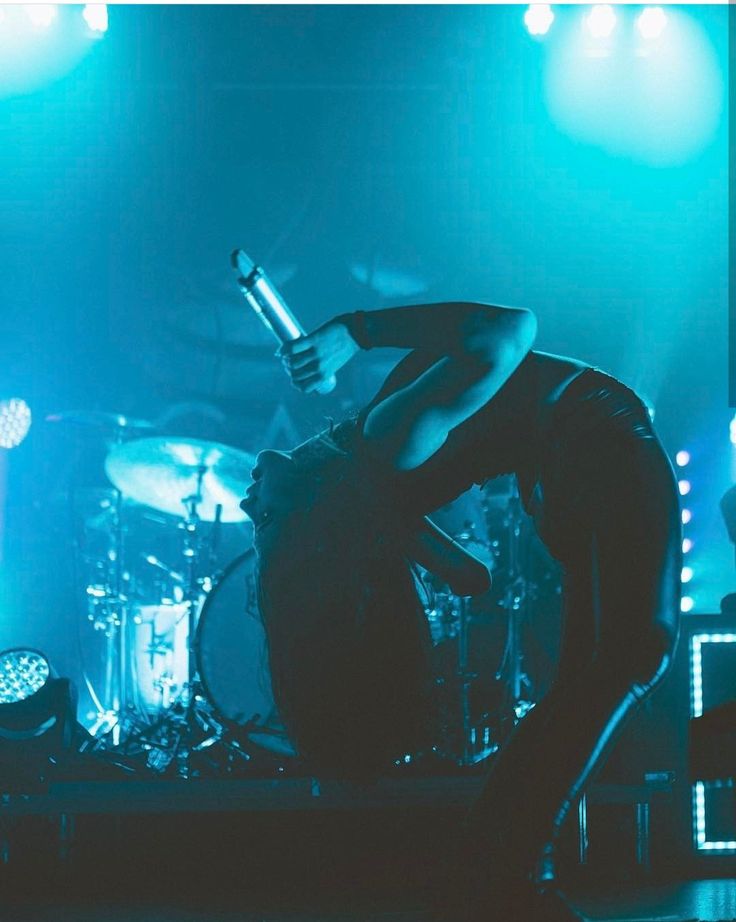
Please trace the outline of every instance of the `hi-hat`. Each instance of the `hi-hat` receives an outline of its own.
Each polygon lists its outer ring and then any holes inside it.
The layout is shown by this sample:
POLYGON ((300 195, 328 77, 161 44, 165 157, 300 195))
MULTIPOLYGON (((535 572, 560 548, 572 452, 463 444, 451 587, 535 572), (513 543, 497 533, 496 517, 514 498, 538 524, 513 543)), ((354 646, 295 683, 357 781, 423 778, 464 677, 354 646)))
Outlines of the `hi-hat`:
POLYGON ((105 462, 105 470, 111 482, 127 497, 160 511, 179 516, 185 516, 192 497, 199 494, 196 512, 203 521, 215 521, 217 504, 222 506, 221 519, 222 523, 243 522, 248 518, 239 507, 239 502, 251 481, 250 472, 255 462, 254 457, 248 453, 221 443, 171 437, 153 437, 133 441, 117 446, 110 451, 105 462))

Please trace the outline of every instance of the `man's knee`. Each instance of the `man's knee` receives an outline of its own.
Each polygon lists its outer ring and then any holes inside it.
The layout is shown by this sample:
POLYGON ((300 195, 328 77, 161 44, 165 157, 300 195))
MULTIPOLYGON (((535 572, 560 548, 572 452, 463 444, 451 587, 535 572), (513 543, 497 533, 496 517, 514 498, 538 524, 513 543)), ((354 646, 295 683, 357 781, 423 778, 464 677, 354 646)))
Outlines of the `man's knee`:
POLYGON ((660 683, 671 667, 676 650, 678 635, 677 628, 670 625, 655 623, 635 642, 635 648, 632 658, 632 678, 638 694, 645 695, 660 683))

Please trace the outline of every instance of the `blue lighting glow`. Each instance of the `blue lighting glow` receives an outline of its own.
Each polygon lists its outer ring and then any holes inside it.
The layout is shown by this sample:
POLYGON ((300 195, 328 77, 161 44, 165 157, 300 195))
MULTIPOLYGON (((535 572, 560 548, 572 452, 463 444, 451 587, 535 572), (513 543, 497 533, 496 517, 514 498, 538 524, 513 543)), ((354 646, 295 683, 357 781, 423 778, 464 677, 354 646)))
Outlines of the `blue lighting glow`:
POLYGON ((660 37, 666 28, 667 22, 667 17, 663 9, 658 7, 646 7, 637 20, 637 27, 641 35, 646 39, 655 39, 660 37))
MULTIPOLYGON (((693 820, 695 845, 698 851, 702 851, 718 853, 731 853, 736 852, 736 840, 708 840, 706 824, 707 820, 706 809, 706 783, 697 780, 692 787, 693 820)), ((718 787, 719 783, 712 783, 707 787, 718 787)))
POLYGON ((0 401, 0 448, 9 449, 16 447, 24 440, 31 426, 32 416, 30 408, 26 402, 20 398, 9 398, 0 401))
POLYGON ((524 15, 524 22, 530 34, 534 36, 543 36, 548 32, 555 18, 550 5, 539 3, 530 5, 524 15))
POLYGON ((56 5, 48 4, 31 4, 23 6, 28 19, 32 25, 41 28, 49 27, 56 19, 58 15, 58 11, 56 5))
POLYGON ((108 12, 106 4, 86 4, 83 10, 83 17, 92 32, 100 34, 105 33, 108 28, 108 12))
POLYGON ((101 29, 103 18, 108 15, 105 5, 94 5, 95 11, 87 16, 87 7, 83 11, 79 6, 63 5, 34 4, 25 6, 17 5, 5 5, 0 8, 3 18, 0 27, 0 99, 30 93, 47 86, 67 74, 87 55, 104 33, 101 29))
MULTIPOLYGON (((708 643, 736 643, 736 633, 700 633, 692 636, 690 642, 691 702, 691 716, 694 718, 703 716, 703 679, 702 646, 708 643)), ((716 840, 708 840, 706 826, 706 784, 697 780, 693 785, 693 819, 695 846, 699 851, 718 852, 736 852, 736 841, 716 840)))
POLYGON ((736 633, 701 633, 692 635, 690 643, 691 677, 691 717, 695 718, 703 716, 703 688, 702 649, 703 645, 709 643, 736 643, 736 633))
POLYGON ((586 19, 587 27, 591 35, 595 38, 605 38, 611 35, 616 25, 616 16, 613 7, 608 4, 599 4, 594 6, 586 19))
MULTIPOLYGON (((624 156, 657 167, 678 166, 698 156, 716 136, 724 109, 725 86, 715 46, 699 22, 680 7, 667 9, 667 26, 656 41, 643 38, 639 29, 633 27, 633 11, 625 7, 597 6, 585 17, 572 7, 555 23, 554 40, 544 44, 548 52, 545 80, 545 98, 550 115, 562 130, 586 143, 600 147, 613 156, 624 156), (631 29, 613 28, 617 16, 623 21, 628 17, 631 29)), ((659 18, 652 12, 644 21, 650 25, 659 18)))

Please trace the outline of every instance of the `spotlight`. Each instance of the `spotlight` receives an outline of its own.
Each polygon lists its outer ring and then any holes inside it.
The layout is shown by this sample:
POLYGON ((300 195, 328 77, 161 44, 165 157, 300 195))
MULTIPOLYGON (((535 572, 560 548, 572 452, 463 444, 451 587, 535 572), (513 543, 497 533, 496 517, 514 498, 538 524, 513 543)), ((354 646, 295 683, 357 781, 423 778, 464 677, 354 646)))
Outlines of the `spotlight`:
POLYGON ((663 8, 658 7, 646 7, 637 20, 637 27, 641 35, 646 39, 657 39, 663 32, 667 23, 667 18, 663 8))
POLYGON ((106 32, 108 28, 108 12, 106 4, 86 4, 82 14, 85 21, 91 31, 100 35, 106 32))
POLYGON ((736 445, 736 416, 734 416, 730 423, 730 440, 732 444, 736 445))
POLYGON ((684 450, 682 450, 677 452, 675 459, 678 466, 683 467, 689 463, 691 459, 690 453, 684 450))
POLYGON ((693 609, 694 605, 694 598, 687 596, 683 596, 681 600, 681 611, 684 613, 688 613, 693 609))
POLYGON ((75 728, 76 697, 71 681, 55 677, 47 658, 36 649, 16 648, 0 652, 0 789, 3 793, 20 792, 26 793, 43 787, 48 783, 50 775, 65 753, 70 752, 75 728))
POLYGON ((50 666, 44 656, 37 651, 28 649, 11 649, 0 654, 0 704, 9 704, 25 700, 41 690, 50 677, 50 666))
POLYGON ((684 479, 678 481, 678 487, 680 495, 684 496, 689 494, 691 490, 691 485, 690 481, 684 479))
POLYGON ((616 25, 616 16, 612 6, 608 4, 600 4, 593 7, 586 20, 588 29, 593 37, 598 38, 605 38, 611 35, 616 25))
POLYGON ((684 554, 689 553, 692 549, 693 545, 693 541, 689 538, 684 538, 682 544, 682 551, 684 554))
POLYGON ((524 15, 524 22, 530 34, 536 36, 541 36, 546 34, 549 30, 555 18, 551 8, 550 4, 538 3, 530 5, 524 15))
POLYGON ((686 508, 682 510, 681 515, 682 524, 686 525, 690 523, 692 518, 692 511, 686 508))
POLYGON ((688 566, 682 567, 681 575, 681 579, 682 583, 687 583, 691 581, 693 577, 694 573, 692 568, 688 566))
POLYGON ((24 7, 27 16, 31 23, 35 26, 44 28, 50 26, 56 18, 57 14, 57 9, 56 5, 48 4, 29 4, 24 7))
POLYGON ((30 428, 32 420, 31 410, 27 403, 20 398, 9 398, 0 400, 0 448, 10 449, 19 445, 25 438, 30 428))

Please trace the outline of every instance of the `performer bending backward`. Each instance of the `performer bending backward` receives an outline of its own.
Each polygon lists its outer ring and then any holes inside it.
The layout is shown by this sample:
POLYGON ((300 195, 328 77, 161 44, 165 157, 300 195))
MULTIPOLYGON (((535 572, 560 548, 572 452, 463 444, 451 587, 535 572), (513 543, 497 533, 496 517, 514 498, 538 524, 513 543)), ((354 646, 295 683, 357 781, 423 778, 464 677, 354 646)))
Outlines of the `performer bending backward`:
POLYGON ((522 500, 548 550, 563 565, 565 627, 558 675, 550 692, 520 723, 499 755, 464 830, 467 867, 472 868, 449 919, 552 921, 580 918, 556 890, 535 883, 535 869, 585 781, 600 763, 623 720, 663 676, 672 658, 678 631, 680 576, 680 518, 675 478, 641 399, 618 380, 581 362, 531 350, 537 330, 533 313, 464 301, 344 314, 281 349, 293 385, 309 394, 363 349, 394 347, 410 350, 363 412, 287 452, 260 452, 243 508, 255 522, 261 612, 267 633, 274 694, 288 733, 316 774, 364 778, 376 775, 404 753, 420 751, 432 738, 432 685, 427 662, 429 635, 413 573, 414 561, 452 578, 471 595, 476 576, 423 517, 475 485, 505 473, 516 474, 522 500))

